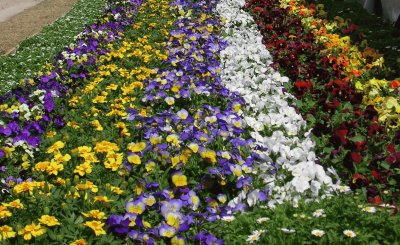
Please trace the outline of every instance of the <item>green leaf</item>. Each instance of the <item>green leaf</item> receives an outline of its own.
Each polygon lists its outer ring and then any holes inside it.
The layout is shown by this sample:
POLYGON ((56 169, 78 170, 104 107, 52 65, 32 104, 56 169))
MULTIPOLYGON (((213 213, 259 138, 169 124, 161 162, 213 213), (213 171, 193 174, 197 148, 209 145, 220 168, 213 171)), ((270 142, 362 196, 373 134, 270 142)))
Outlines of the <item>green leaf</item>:
POLYGON ((365 137, 360 135, 357 135, 349 139, 352 141, 355 142, 361 142, 365 140, 365 137))
POLYGON ((77 224, 83 223, 84 220, 82 216, 78 216, 74 223, 77 224))

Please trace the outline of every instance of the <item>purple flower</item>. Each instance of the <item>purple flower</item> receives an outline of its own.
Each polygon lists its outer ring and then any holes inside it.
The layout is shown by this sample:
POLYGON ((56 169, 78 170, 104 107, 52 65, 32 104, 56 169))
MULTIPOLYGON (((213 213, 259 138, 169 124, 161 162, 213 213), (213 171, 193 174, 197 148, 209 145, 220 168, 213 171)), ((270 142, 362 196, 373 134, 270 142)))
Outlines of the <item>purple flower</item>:
POLYGON ((164 202, 161 207, 161 212, 164 217, 166 217, 167 214, 171 212, 179 212, 182 207, 183 202, 179 199, 172 199, 172 200, 164 202))

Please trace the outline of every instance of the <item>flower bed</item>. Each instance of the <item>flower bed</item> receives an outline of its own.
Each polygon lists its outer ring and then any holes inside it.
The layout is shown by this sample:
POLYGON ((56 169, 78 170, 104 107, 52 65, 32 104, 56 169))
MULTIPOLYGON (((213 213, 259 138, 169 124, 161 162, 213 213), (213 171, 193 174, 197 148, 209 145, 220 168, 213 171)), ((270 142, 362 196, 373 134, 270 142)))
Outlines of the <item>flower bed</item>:
MULTIPOLYGON (((332 166, 339 170, 339 175, 349 183, 353 189, 365 188, 369 201, 380 204, 382 200, 396 202, 398 193, 397 184, 399 180, 396 172, 398 168, 398 162, 397 158, 399 134, 396 123, 386 127, 382 124, 390 116, 383 110, 379 111, 380 105, 375 103, 376 107, 367 104, 370 96, 377 92, 386 96, 384 107, 390 108, 390 113, 397 117, 395 97, 387 93, 396 93, 397 88, 390 89, 388 86, 386 92, 371 88, 371 84, 377 84, 376 80, 369 78, 369 69, 375 65, 379 65, 379 59, 366 61, 356 47, 350 44, 348 38, 339 39, 338 34, 329 34, 328 29, 332 29, 336 25, 314 17, 317 12, 316 7, 305 8, 297 1, 288 2, 270 1, 249 1, 246 7, 253 12, 260 30, 264 36, 264 43, 270 50, 275 59, 275 67, 285 72, 294 82, 290 87, 298 99, 297 106, 313 129, 314 138, 317 143, 317 155, 321 157, 320 162, 327 166, 332 166), (363 81, 367 81, 365 86, 372 89, 365 92, 364 99, 361 89, 355 89, 363 81)), ((392 82, 381 81, 381 84, 391 84, 392 82)))
MULTIPOLYGON (((350 192, 350 188, 341 184, 334 168, 324 169, 313 149, 318 148, 310 134, 309 124, 292 105, 301 103, 308 90, 307 84, 298 100, 284 89, 291 80, 270 67, 274 64, 251 17, 241 8, 246 2, 238 0, 214 1, 164 0, 132 1, 110 2, 106 15, 79 36, 77 42, 59 54, 57 61, 34 80, 27 79, 27 85, 4 96, 2 106, 6 121, 0 129, 3 137, 2 176, 3 193, 0 208, 0 239, 10 243, 24 243, 117 244, 137 242, 145 244, 165 243, 178 244, 221 244, 237 235, 243 241, 254 242, 267 234, 265 230, 258 230, 248 237, 248 222, 257 223, 262 208, 277 210, 276 223, 282 232, 269 242, 283 241, 282 235, 297 233, 290 228, 285 209, 293 210, 293 205, 309 213, 318 203, 304 204, 314 200, 321 201, 327 208, 335 199, 336 193, 350 192), (239 213, 251 211, 248 220, 239 213), (246 228, 236 235, 237 226, 246 228)), ((320 242, 343 241, 343 237, 365 240, 369 229, 353 230, 352 225, 341 226, 341 221, 325 227, 319 222, 310 221, 293 239, 297 241, 306 234, 320 242)), ((339 206, 337 202, 334 208, 326 210, 330 220, 339 206)), ((321 208, 313 212, 313 217, 322 217, 326 211, 321 208)), ((345 198, 343 204, 355 209, 355 203, 345 198)), ((353 213, 361 213, 372 208, 363 206, 353 213)), ((388 213, 382 209, 381 219, 387 220, 388 213)), ((362 221, 367 225, 372 216, 365 216, 362 221)))

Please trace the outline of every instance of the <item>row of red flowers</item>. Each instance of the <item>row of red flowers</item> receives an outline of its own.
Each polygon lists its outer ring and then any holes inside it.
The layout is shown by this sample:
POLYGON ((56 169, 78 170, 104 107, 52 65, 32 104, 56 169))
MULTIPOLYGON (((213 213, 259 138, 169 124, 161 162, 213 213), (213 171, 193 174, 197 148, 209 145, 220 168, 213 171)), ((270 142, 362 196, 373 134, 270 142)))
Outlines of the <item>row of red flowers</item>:
MULTIPOLYGON (((283 9, 279 0, 250 0, 246 6, 247 10, 252 13, 263 37, 263 42, 273 56, 275 61, 274 67, 294 81, 288 89, 299 99, 296 103, 298 109, 312 128, 316 143, 316 150, 319 155, 321 163, 326 166, 333 166, 338 170, 340 175, 352 188, 365 190, 369 201, 378 204, 382 202, 396 202, 398 199, 400 178, 399 174, 400 162, 400 132, 386 130, 378 121, 378 114, 373 105, 363 105, 363 94, 359 93, 351 82, 351 78, 346 71, 346 67, 344 54, 327 55, 323 52, 324 47, 316 41, 317 37, 302 21, 301 14, 297 16, 291 14, 291 5, 283 9)), ((305 9, 314 14, 317 10, 316 5, 309 5, 305 9)), ((344 26, 343 31, 348 32, 351 26, 344 26)), ((368 60, 371 64, 374 61, 371 56, 368 60)), ((326 23, 313 23, 319 25, 326 23)))

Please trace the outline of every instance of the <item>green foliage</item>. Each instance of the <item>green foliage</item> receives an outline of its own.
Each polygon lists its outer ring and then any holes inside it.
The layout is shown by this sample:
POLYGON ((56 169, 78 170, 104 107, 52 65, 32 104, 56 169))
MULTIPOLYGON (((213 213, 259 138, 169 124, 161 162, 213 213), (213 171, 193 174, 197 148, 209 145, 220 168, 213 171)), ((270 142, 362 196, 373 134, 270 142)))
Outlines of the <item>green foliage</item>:
POLYGON ((375 213, 368 213, 362 209, 366 207, 371 207, 369 204, 363 203, 357 195, 348 194, 348 195, 335 196, 329 199, 320 200, 319 202, 300 203, 298 207, 294 207, 289 203, 278 205, 274 210, 267 207, 255 208, 246 213, 237 216, 233 222, 229 223, 222 221, 218 221, 212 224, 207 224, 204 228, 209 230, 213 230, 215 235, 222 238, 228 244, 245 244, 247 237, 257 230, 266 230, 255 244, 398 244, 398 238, 400 234, 400 218, 398 215, 392 216, 393 210, 377 207, 375 213), (321 237, 315 237, 311 232, 316 229, 324 230, 325 234, 321 237), (343 232, 345 230, 351 230, 355 232, 356 236, 352 238, 346 237, 343 232), (270 219, 261 223, 257 222, 258 218, 268 217, 270 219), (296 231, 292 233, 281 231, 285 228, 289 230, 296 231), (321 216, 316 217, 319 209, 323 210, 321 216))

